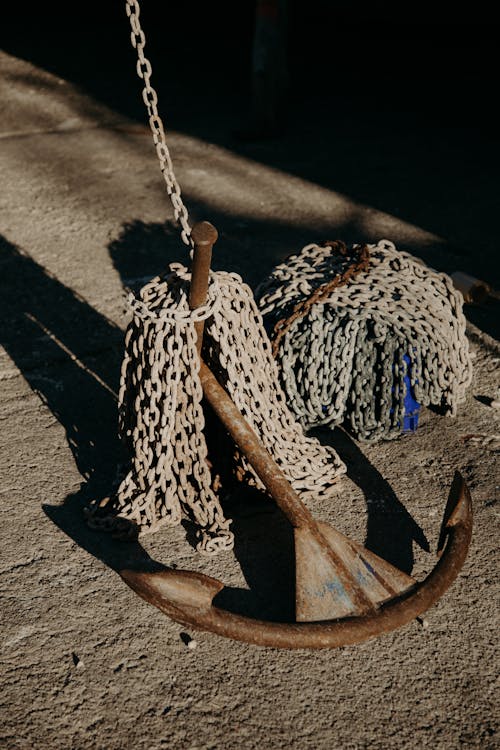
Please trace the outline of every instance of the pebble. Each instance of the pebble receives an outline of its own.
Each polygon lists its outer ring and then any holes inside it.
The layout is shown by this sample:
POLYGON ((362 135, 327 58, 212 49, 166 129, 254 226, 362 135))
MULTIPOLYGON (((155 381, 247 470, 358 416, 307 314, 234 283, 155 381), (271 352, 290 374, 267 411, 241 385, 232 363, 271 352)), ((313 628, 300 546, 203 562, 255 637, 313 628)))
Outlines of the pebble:
POLYGON ((187 645, 188 648, 192 650, 196 649, 198 645, 197 641, 193 639, 192 641, 191 639, 187 645))
POLYGON ((491 451, 495 452, 500 449, 500 435, 491 435, 493 436, 486 437, 483 442, 482 445, 491 451))
POLYGON ((499 399, 495 399, 490 402, 490 406, 495 409, 500 409, 500 401, 499 399))
POLYGON ((82 659, 81 660, 75 652, 72 652, 72 658, 75 668, 80 669, 84 669, 85 665, 82 659))

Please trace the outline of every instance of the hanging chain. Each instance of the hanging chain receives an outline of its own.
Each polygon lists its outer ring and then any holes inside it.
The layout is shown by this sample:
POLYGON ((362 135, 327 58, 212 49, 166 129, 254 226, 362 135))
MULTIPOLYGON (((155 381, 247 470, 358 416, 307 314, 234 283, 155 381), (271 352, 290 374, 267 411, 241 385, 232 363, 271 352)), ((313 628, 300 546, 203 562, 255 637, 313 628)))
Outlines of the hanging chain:
POLYGON ((191 229, 187 210, 181 196, 181 190, 175 176, 169 150, 166 142, 163 124, 157 108, 158 99, 157 94, 151 83, 152 68, 150 61, 143 55, 146 41, 144 32, 139 22, 140 8, 138 0, 126 0, 126 10, 131 26, 131 44, 136 49, 138 58, 136 70, 138 75, 144 82, 144 87, 142 93, 143 100, 148 112, 149 122, 161 170, 166 183, 167 189, 174 211, 175 220, 181 225, 181 238, 186 245, 193 249, 193 243, 191 239, 191 229))

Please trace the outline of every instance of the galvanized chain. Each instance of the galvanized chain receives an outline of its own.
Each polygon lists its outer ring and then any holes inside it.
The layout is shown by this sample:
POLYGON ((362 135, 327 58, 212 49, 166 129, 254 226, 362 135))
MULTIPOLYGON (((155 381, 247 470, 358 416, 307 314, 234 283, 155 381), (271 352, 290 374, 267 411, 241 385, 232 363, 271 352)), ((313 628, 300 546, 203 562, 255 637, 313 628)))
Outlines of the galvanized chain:
POLYGON ((334 289, 349 282, 357 273, 368 268, 369 262, 369 252, 366 245, 356 247, 349 251, 346 245, 340 241, 328 241, 322 244, 331 248, 333 254, 338 254, 347 261, 342 272, 335 271, 332 277, 316 288, 309 297, 301 298, 294 306, 292 312, 275 323, 272 336, 272 347, 273 357, 277 356, 281 340, 289 330, 293 323, 307 314, 313 305, 327 298, 332 293, 334 289))
MULTIPOLYGON (((323 446, 315 439, 306 436, 286 405, 285 395, 279 384, 279 376, 277 364, 272 355, 270 343, 264 330, 262 318, 250 289, 236 274, 225 273, 218 275, 225 291, 221 297, 221 311, 219 316, 209 319, 206 325, 207 341, 205 355, 213 370, 219 373, 226 389, 241 413, 263 443, 294 488, 303 498, 327 496, 331 493, 332 486, 345 471, 345 466, 332 448, 323 446)), ((263 485, 243 455, 238 455, 235 470, 240 479, 263 489, 263 485)))
MULTIPOLYGON (((321 425, 334 425, 346 422, 352 432, 361 440, 397 437, 401 433, 405 394, 404 378, 408 373, 415 398, 422 405, 435 405, 454 415, 473 377, 462 309, 463 300, 447 275, 428 268, 410 254, 397 251, 393 243, 383 240, 375 245, 369 245, 370 265, 345 284, 332 289, 327 296, 309 307, 306 315, 294 319, 280 338, 277 354, 281 379, 292 412, 304 428, 321 425)), ((300 307, 330 280, 345 273, 345 259, 329 248, 312 244, 274 269, 255 293, 268 329, 300 307)))
POLYGON ((181 226, 181 236, 184 243, 192 249, 191 230, 187 209, 182 199, 180 187, 176 179, 170 154, 166 141, 163 123, 157 108, 158 96, 151 84, 152 67, 149 59, 145 57, 144 51, 146 42, 145 35, 139 20, 140 8, 138 0, 125 0, 127 14, 131 27, 131 44, 137 52, 137 74, 144 83, 142 97, 148 113, 149 123, 153 136, 153 140, 163 176, 167 187, 167 191, 173 207, 175 219, 181 226))
MULTIPOLYGON (((168 276, 155 278, 141 290, 139 303, 133 306, 134 316, 127 330, 119 396, 120 433, 132 458, 130 468, 113 497, 88 509, 90 526, 120 531, 128 523, 142 534, 165 525, 177 525, 183 512, 194 520, 199 530, 199 550, 209 555, 233 547, 233 537, 215 491, 220 478, 212 475, 207 461, 208 449, 202 401, 202 389, 198 374, 198 358, 193 321, 205 318, 204 356, 224 384, 232 398, 294 487, 303 497, 327 495, 345 467, 332 448, 323 447, 317 440, 305 436, 287 407, 261 317, 250 290, 236 274, 221 272, 211 275, 206 306, 193 312, 189 310, 188 298, 190 274, 179 264, 172 264, 168 276)), ((262 488, 262 484, 246 461, 236 453, 230 459, 234 476, 262 488)))

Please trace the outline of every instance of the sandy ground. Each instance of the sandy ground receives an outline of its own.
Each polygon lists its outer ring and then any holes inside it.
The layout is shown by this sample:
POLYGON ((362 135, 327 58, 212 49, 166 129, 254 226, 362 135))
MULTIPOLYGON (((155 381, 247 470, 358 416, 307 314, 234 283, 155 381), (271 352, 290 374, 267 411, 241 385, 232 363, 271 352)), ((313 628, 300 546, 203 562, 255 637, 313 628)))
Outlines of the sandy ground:
MULTIPOLYGON (((242 611, 263 617, 282 616, 289 606, 290 554, 286 527, 269 504, 234 505, 237 551, 206 561, 193 550, 186 525, 145 538, 141 544, 123 545, 85 527, 81 508, 92 497, 105 495, 113 479, 118 458, 115 392, 126 324, 124 286, 133 286, 186 255, 170 220, 171 214, 146 129, 96 102, 67 82, 2 53, 0 278, 2 307, 0 350, 2 623, 0 743, 3 748, 193 750, 216 748, 407 749, 495 748, 498 711, 496 688, 498 615, 497 559, 499 412, 488 405, 488 398, 498 398, 500 350, 490 337, 470 327, 475 373, 468 397, 454 420, 424 412, 416 436, 366 448, 337 430, 331 440, 349 467, 333 502, 312 504, 312 511, 416 576, 432 568, 444 500, 456 467, 464 473, 472 490, 475 518, 472 549, 456 584, 424 618, 379 639, 356 646, 313 652, 257 648, 184 629, 138 598, 117 576, 115 568, 147 558, 215 575, 231 586, 242 611)), ((267 161, 272 145, 257 146, 246 155, 176 131, 169 136, 179 178, 194 218, 210 218, 221 230, 214 266, 239 271, 252 285, 289 252, 316 238, 356 234, 374 241, 386 236, 451 272, 460 262, 448 247, 446 232, 438 235, 267 161)), ((395 169, 388 149, 379 141, 379 169, 395 169)), ((356 152, 356 132, 349 133, 348 147, 356 152)))

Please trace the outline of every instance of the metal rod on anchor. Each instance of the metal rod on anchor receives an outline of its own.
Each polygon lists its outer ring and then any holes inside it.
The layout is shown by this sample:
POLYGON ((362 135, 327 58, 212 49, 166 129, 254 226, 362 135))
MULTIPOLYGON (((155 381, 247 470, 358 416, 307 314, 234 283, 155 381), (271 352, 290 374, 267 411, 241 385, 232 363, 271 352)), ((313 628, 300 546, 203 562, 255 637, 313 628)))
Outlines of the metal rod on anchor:
MULTIPOLYGON (((212 248, 218 238, 218 233, 216 229, 210 222, 203 221, 194 225, 191 234, 194 244, 192 272, 189 299, 190 310, 194 310, 206 303, 209 275, 212 256, 212 248)), ((203 340, 204 321, 199 321, 194 323, 197 336, 197 347, 198 355, 201 355, 202 344, 203 340)))

